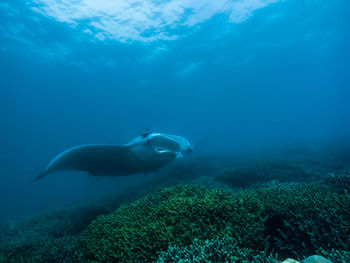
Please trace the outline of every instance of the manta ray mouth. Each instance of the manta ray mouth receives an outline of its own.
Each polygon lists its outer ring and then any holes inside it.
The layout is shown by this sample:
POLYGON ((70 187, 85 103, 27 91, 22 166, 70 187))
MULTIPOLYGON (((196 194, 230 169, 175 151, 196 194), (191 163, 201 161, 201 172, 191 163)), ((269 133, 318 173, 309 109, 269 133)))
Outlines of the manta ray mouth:
POLYGON ((171 152, 170 150, 163 148, 156 147, 155 149, 158 153, 162 153, 171 152))
POLYGON ((154 149, 156 152, 162 156, 166 155, 167 154, 173 155, 174 154, 176 159, 181 159, 183 157, 181 153, 181 152, 169 150, 169 149, 159 147, 155 147, 154 149))

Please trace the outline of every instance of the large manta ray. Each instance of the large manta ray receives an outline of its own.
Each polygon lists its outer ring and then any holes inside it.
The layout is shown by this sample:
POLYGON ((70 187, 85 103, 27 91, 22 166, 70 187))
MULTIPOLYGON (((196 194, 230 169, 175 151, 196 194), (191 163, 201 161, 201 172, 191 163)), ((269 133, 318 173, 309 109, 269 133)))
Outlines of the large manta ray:
POLYGON ((62 171, 83 171, 94 176, 119 176, 130 175, 138 173, 144 173, 153 172, 162 167, 170 163, 177 158, 181 157, 182 153, 191 152, 193 149, 187 139, 179 136, 158 133, 148 132, 131 141, 130 143, 123 145, 113 145, 97 144, 83 145, 71 148, 61 153, 52 160, 43 172, 34 179, 34 182, 45 176, 52 173, 62 171))

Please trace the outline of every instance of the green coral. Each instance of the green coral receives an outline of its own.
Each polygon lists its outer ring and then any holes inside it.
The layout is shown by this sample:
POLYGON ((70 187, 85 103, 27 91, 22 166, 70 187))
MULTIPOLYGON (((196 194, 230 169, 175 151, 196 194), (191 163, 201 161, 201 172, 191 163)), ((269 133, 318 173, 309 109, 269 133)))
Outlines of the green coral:
POLYGON ((97 215, 107 211, 99 206, 77 206, 70 209, 61 209, 53 210, 47 213, 31 217, 17 224, 7 224, 0 228, 0 262, 77 262, 80 254, 76 240, 78 235, 97 215))
POLYGON ((350 195, 346 189, 348 179, 331 178, 316 184, 278 184, 235 192, 217 189, 210 190, 200 186, 180 185, 168 188, 164 188, 137 201, 120 207, 110 214, 99 216, 89 224, 97 215, 106 213, 110 210, 100 206, 75 207, 69 210, 59 210, 43 215, 34 217, 17 224, 0 224, 0 262, 149 262, 156 261, 171 262, 174 257, 184 261, 195 258, 198 262, 223 261, 234 262, 280 262, 273 255, 278 252, 279 259, 292 258, 300 259, 313 254, 322 255, 336 263, 349 261, 350 239, 350 195))
POLYGON ((261 216, 262 207, 257 198, 252 198, 246 191, 234 195, 227 191, 219 190, 210 190, 197 186, 179 186, 163 189, 136 202, 129 205, 124 205, 108 216, 100 216, 91 224, 83 234, 81 241, 83 254, 86 260, 101 262, 117 262, 144 261, 149 262, 157 259, 157 252, 166 250, 169 244, 185 247, 193 243, 195 239, 200 242, 220 236, 230 235, 239 246, 260 249, 264 242, 263 232, 265 219, 261 216))
POLYGON ((320 249, 317 254, 319 254, 325 257, 331 261, 333 263, 341 263, 350 262, 350 251, 342 250, 338 250, 332 249, 330 252, 320 249))
POLYGON ((338 170, 340 171, 336 171, 336 173, 332 173, 323 179, 323 183, 327 185, 333 189, 335 191, 339 193, 343 193, 348 194, 350 193, 350 172, 345 170, 338 170))
POLYGON ((312 184, 308 185, 291 185, 274 187, 260 190, 259 198, 264 205, 264 215, 268 216, 265 227, 265 234, 269 236, 270 250, 289 257, 312 254, 321 247, 324 249, 329 250, 333 248, 346 250, 350 249, 350 242, 348 237, 350 236, 350 216, 349 211, 350 203, 350 199, 348 195, 338 194, 332 191, 329 187, 318 184, 312 184))
POLYGON ((260 188, 255 191, 258 195, 259 200, 264 204, 265 212, 271 216, 277 214, 286 217, 291 217, 301 219, 317 217, 319 213, 319 209, 323 209, 338 206, 340 201, 343 202, 347 202, 350 200, 347 196, 334 193, 329 187, 318 184, 286 184, 265 188, 260 188))
POLYGON ((166 251, 169 245, 175 248, 183 249, 196 242, 202 246, 206 240, 231 236, 235 244, 239 248, 255 252, 247 253, 250 257, 262 250, 272 253, 278 252, 283 257, 300 257, 304 255, 313 254, 317 249, 322 248, 329 251, 331 248, 348 250, 350 245, 348 241, 350 220, 348 209, 350 205, 349 195, 334 193, 329 187, 318 184, 289 184, 232 193, 228 191, 215 189, 210 190, 197 186, 178 186, 162 189, 136 202, 121 207, 112 214, 98 217, 82 234, 81 245, 84 259, 94 262, 116 261, 120 262, 141 261, 149 262, 156 259, 160 251, 166 251))
POLYGON ((79 238, 76 236, 65 236, 55 239, 51 239, 37 247, 31 254, 30 259, 34 262, 58 262, 73 263, 80 262, 80 252, 77 240, 79 238))

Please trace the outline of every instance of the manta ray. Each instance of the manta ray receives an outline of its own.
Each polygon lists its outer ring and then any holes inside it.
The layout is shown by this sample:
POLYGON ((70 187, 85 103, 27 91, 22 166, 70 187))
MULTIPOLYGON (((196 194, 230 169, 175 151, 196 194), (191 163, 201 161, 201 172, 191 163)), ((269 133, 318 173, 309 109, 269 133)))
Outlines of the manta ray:
POLYGON ((136 138, 127 144, 123 145, 93 144, 80 145, 69 149, 56 156, 43 171, 32 181, 36 181, 49 174, 62 171, 81 171, 86 172, 90 175, 95 176, 122 176, 140 173, 145 173, 154 172, 178 158, 181 158, 183 153, 191 152, 193 148, 186 138, 179 136, 151 132, 147 132, 136 138))

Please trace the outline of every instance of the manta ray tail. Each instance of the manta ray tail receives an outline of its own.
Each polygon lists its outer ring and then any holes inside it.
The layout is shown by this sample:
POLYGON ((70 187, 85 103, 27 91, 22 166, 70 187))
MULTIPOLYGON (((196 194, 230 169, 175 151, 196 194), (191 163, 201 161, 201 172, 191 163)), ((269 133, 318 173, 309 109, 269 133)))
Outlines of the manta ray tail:
POLYGON ((45 172, 40 173, 37 177, 32 180, 32 182, 36 182, 37 181, 43 177, 47 175, 48 174, 44 171, 45 172))
POLYGON ((207 141, 207 137, 205 137, 203 138, 194 144, 194 145, 193 149, 196 150, 198 149, 198 147, 205 143, 207 141))

